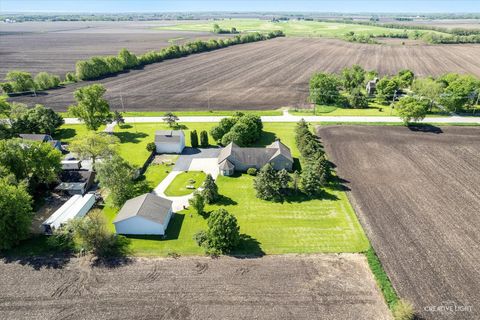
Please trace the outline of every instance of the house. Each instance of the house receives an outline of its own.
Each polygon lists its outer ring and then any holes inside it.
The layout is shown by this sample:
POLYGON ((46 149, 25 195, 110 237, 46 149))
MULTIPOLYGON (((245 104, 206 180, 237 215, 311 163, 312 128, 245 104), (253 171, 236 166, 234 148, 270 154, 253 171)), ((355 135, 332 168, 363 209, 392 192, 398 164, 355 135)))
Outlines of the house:
POLYGON ((71 195, 84 195, 90 188, 93 185, 95 177, 95 173, 91 171, 83 170, 67 170, 60 173, 60 179, 61 183, 54 190, 66 192, 71 195))
POLYGON ((56 149, 60 151, 63 151, 60 140, 54 140, 50 135, 42 134, 19 134, 19 136, 23 139, 27 140, 34 141, 49 143, 56 149))
POLYGON ((375 93, 376 87, 376 83, 378 82, 378 78, 374 78, 374 79, 367 82, 366 89, 367 95, 373 95, 375 93))
POLYGON ((75 218, 79 218, 85 216, 95 203, 95 196, 92 194, 88 194, 84 196, 78 195, 74 195, 57 210, 44 222, 42 224, 45 234, 51 234, 54 230, 59 228, 70 220, 75 218))
POLYGON ((179 130, 160 130, 155 132, 155 137, 156 153, 176 153, 178 154, 182 152, 185 147, 185 136, 183 131, 179 130))
POLYGON ((171 217, 172 215, 172 201, 155 195, 151 193, 148 193, 131 199, 127 201, 118 213, 113 223, 114 223, 117 234, 146 235, 164 235, 171 217))
POLYGON ((218 158, 218 162, 220 174, 226 176, 232 175, 236 171, 245 171, 250 168, 260 169, 269 162, 275 170, 280 170, 285 169, 291 172, 293 164, 293 159, 291 155, 290 149, 279 140, 276 141, 264 148, 242 148, 232 142, 222 149, 218 158))

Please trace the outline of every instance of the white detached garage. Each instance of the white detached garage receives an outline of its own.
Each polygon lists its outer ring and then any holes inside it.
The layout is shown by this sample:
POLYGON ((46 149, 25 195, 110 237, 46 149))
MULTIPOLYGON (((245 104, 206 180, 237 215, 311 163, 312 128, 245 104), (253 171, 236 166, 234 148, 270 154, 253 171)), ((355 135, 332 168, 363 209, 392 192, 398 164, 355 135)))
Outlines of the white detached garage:
POLYGON ((115 226, 116 233, 130 235, 164 235, 171 217, 172 215, 172 201, 162 198, 150 193, 148 193, 131 199, 126 202, 117 215, 113 222, 115 226))
POLYGON ((185 139, 184 132, 180 130, 160 130, 155 132, 155 137, 156 153, 176 153, 178 154, 182 152, 185 147, 185 139))

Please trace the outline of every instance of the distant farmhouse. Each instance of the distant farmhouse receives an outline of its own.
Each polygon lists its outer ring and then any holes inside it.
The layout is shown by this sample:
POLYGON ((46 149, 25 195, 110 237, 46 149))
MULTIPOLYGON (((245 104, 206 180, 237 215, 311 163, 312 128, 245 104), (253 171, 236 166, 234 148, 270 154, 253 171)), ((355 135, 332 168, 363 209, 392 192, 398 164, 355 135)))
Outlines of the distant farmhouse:
POLYGON ((367 82, 366 89, 367 95, 372 95, 374 94, 376 89, 376 85, 378 81, 378 78, 374 78, 374 79, 367 82))
POLYGON ((172 215, 172 201, 155 195, 151 193, 148 193, 131 199, 126 202, 117 215, 113 222, 115 226, 116 233, 120 234, 147 235, 164 235, 171 217, 172 215))
POLYGON ((227 145, 220 153, 218 159, 219 170, 221 175, 228 176, 232 175, 236 171, 245 171, 250 168, 260 169, 269 162, 275 170, 280 170, 285 169, 291 172, 293 164, 293 159, 291 155, 290 149, 279 140, 276 141, 264 148, 244 148, 240 147, 233 142, 227 145))
POLYGON ((19 134, 20 137, 25 140, 35 141, 49 143, 56 149, 60 151, 62 151, 61 141, 55 140, 49 135, 43 134, 19 134))
POLYGON ((185 136, 183 131, 179 130, 161 130, 155 132, 155 137, 156 153, 176 153, 178 154, 182 152, 185 147, 185 136))

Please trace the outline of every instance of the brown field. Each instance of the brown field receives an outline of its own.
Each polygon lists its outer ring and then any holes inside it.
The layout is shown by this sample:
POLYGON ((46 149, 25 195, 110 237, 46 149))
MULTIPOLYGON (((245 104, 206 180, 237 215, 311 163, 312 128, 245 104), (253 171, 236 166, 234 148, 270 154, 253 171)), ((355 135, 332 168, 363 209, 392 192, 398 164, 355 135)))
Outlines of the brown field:
POLYGON ((425 319, 480 319, 480 234, 480 128, 448 127, 431 130, 436 132, 416 132, 404 127, 340 126, 324 126, 317 130, 331 159, 337 166, 337 172, 351 190, 349 196, 359 218, 395 287, 401 296, 410 300, 425 319), (433 306, 455 308, 455 305, 468 307, 461 311, 431 312, 433 306))
POLYGON ((219 36, 204 32, 157 31, 152 29, 153 27, 167 24, 167 22, 135 22, 30 22, 14 24, 0 24, 0 31, 0 79, 4 79, 7 72, 13 70, 24 70, 34 74, 44 70, 63 76, 67 72, 74 71, 76 61, 89 58, 96 55, 108 55, 117 54, 120 49, 127 48, 138 55, 153 50, 158 50, 173 44, 179 44, 198 39, 207 39, 218 38, 219 36))
MULTIPOLYGON (((376 69, 382 74, 394 73, 404 68, 411 68, 418 76, 437 75, 447 72, 473 73, 480 77, 480 45, 417 46, 379 45, 358 44, 329 39, 279 38, 262 42, 240 45, 146 66, 143 70, 137 70, 100 80, 107 87, 107 97, 113 108, 122 108, 122 98, 125 110, 141 110, 146 111, 184 109, 270 109, 285 106, 303 106, 308 94, 308 80, 315 71, 339 72, 343 67, 358 63, 369 69, 376 69)), ((73 101, 73 91, 89 82, 51 91, 46 94, 35 97, 20 97, 15 100, 30 104, 41 103, 63 112, 73 101)))
POLYGON ((269 256, 253 259, 240 259, 224 257, 216 259, 202 257, 173 259, 140 259, 127 265, 115 267, 92 267, 86 259, 75 259, 64 265, 55 265, 54 260, 42 266, 43 261, 0 262, 0 313, 2 319, 153 319, 321 319, 390 319, 389 311, 376 285, 364 257, 358 254, 342 254, 338 255, 282 256, 269 256))

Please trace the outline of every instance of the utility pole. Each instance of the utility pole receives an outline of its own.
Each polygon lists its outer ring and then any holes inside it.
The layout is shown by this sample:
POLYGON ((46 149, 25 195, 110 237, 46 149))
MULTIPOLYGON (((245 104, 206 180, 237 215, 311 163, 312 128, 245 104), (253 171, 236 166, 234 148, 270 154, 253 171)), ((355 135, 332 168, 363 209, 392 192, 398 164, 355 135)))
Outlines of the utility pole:
POLYGON ((207 85, 207 99, 208 111, 210 111, 210 99, 209 88, 207 85))
POLYGON ((395 97, 396 99, 397 90, 395 90, 394 93, 391 104, 390 114, 391 116, 393 112, 395 97))

